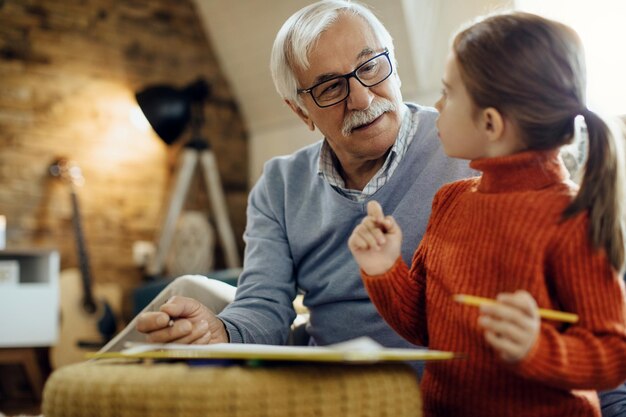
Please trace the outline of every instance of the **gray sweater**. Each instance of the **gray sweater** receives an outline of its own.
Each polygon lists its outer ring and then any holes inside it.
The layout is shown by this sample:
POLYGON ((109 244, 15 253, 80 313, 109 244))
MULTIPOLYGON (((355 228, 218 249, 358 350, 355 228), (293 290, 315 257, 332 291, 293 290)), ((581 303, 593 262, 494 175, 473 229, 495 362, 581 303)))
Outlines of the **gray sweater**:
POLYGON ((318 175, 318 160, 322 141, 304 148, 289 156, 275 158, 266 163, 262 177, 251 191, 248 202, 244 270, 240 276, 235 301, 218 315, 226 326, 231 342, 282 344, 286 342, 291 324, 296 316, 291 303, 299 291, 304 291, 304 304, 311 312, 307 330, 311 337, 311 344, 326 345, 366 335, 385 346, 394 347, 412 346, 391 329, 382 319, 371 302, 361 280, 358 267, 346 244, 352 231, 365 215, 367 203, 371 198, 381 203, 385 213, 393 215, 402 228, 404 236, 402 255, 408 265, 425 231, 434 194, 442 184, 475 175, 465 161, 448 158, 442 150, 435 128, 436 112, 432 109, 412 106, 412 116, 420 119, 417 131, 397 169, 388 182, 366 201, 358 203, 340 194, 318 175))

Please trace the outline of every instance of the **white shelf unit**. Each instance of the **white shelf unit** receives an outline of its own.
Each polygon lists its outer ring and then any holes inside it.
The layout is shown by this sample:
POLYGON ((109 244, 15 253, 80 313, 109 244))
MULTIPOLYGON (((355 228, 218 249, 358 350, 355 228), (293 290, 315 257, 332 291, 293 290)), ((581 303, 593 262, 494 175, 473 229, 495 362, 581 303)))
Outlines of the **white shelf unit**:
POLYGON ((59 279, 60 259, 57 251, 40 249, 24 250, 0 250, 0 260, 10 260, 17 261, 19 266, 19 280, 17 284, 0 285, 0 348, 19 347, 35 347, 52 346, 57 342, 59 327, 59 279))

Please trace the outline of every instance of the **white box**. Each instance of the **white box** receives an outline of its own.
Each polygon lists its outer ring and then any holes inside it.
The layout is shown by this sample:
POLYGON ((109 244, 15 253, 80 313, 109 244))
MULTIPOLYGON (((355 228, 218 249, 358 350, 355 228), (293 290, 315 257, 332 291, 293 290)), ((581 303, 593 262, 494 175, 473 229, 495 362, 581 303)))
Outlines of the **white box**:
POLYGON ((40 347, 51 346, 57 343, 59 328, 59 277, 60 259, 57 251, 33 249, 34 250, 0 250, 0 261, 16 261, 19 265, 19 280, 17 285, 0 285, 0 348, 9 347, 40 347))
POLYGON ((19 263, 15 260, 0 260, 0 286, 9 285, 17 285, 19 281, 19 263))

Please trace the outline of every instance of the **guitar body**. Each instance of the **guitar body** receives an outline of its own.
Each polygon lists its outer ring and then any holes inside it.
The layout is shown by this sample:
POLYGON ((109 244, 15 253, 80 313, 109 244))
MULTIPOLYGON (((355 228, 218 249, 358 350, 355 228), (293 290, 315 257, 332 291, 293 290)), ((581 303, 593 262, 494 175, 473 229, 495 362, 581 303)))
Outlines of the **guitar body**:
POLYGON ((94 285, 93 290, 97 308, 94 313, 87 313, 83 306, 84 298, 81 273, 78 269, 69 269, 63 271, 60 276, 60 294, 61 322, 58 343, 50 349, 51 366, 55 369, 70 364, 84 361, 86 353, 98 349, 97 345, 104 344, 103 336, 99 328, 101 322, 106 326, 114 325, 114 332, 118 327, 114 317, 120 317, 122 296, 120 288, 115 285, 94 285), (94 348, 89 349, 88 344, 93 344, 94 348), (108 311, 109 305, 112 312, 108 311))

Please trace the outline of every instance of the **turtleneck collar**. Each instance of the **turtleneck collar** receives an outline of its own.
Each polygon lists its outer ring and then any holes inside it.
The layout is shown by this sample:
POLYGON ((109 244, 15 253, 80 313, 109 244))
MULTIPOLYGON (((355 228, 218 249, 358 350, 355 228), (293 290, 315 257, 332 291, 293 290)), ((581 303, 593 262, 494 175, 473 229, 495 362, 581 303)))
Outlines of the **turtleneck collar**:
POLYGON ((482 172, 478 188, 480 192, 490 193, 524 191, 540 189, 565 180, 569 178, 569 174, 559 154, 559 149, 552 150, 526 151, 500 157, 476 159, 470 162, 470 167, 482 172))

